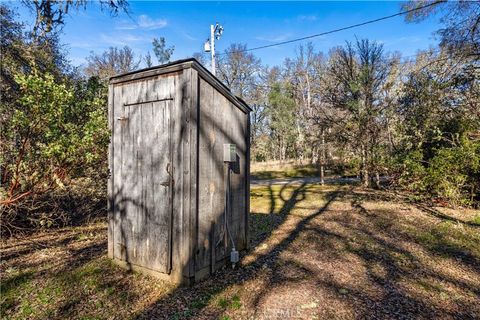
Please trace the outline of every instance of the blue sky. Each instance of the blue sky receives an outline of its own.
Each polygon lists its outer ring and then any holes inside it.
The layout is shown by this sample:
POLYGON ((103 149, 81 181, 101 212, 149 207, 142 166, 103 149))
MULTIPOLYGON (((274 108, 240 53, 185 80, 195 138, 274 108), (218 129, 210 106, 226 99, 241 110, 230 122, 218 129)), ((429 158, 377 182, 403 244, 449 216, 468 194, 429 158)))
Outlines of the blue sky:
MULTIPOLYGON (((224 26, 224 34, 216 44, 218 50, 223 51, 232 43, 239 42, 254 47, 292 39, 358 23, 399 12, 400 2, 374 2, 368 1, 350 2, 344 1, 330 2, 179 2, 130 1, 130 17, 124 14, 112 18, 108 12, 102 12, 97 3, 90 3, 86 11, 71 12, 63 29, 62 42, 68 47, 70 60, 76 65, 82 65, 91 51, 100 53, 111 46, 130 46, 138 54, 144 55, 150 49, 153 37, 166 37, 167 44, 176 46, 172 60, 190 57, 194 53, 202 50, 204 41, 209 37, 209 24, 218 22, 224 26)), ((431 33, 440 28, 437 19, 431 18, 420 23, 406 23, 403 17, 397 17, 381 22, 317 38, 311 39, 316 49, 327 53, 330 48, 358 38, 366 38, 382 42, 387 52, 399 51, 405 56, 412 56, 420 49, 425 49, 436 45, 437 41, 431 33)), ((301 43, 295 43, 261 50, 254 51, 264 64, 273 65, 281 64, 284 59, 295 55, 295 48, 301 43)), ((33 14, 18 3, 14 4, 20 14, 21 20, 33 24, 33 14)))

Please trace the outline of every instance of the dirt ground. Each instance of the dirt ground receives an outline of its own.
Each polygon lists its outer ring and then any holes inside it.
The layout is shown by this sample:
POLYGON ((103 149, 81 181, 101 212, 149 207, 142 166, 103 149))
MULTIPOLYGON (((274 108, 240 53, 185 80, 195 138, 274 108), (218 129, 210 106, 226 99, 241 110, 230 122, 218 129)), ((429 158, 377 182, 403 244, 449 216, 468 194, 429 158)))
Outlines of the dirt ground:
POLYGON ((261 185, 252 187, 250 224, 252 249, 243 257, 239 268, 219 271, 212 277, 189 288, 178 288, 151 277, 125 271, 112 264, 106 256, 106 226, 102 223, 41 233, 22 238, 3 240, 1 251, 1 316, 6 319, 237 319, 443 319, 480 319, 480 210, 440 208, 410 203, 401 196, 382 191, 367 190, 351 186, 321 186, 314 184, 298 183, 279 185, 261 185))

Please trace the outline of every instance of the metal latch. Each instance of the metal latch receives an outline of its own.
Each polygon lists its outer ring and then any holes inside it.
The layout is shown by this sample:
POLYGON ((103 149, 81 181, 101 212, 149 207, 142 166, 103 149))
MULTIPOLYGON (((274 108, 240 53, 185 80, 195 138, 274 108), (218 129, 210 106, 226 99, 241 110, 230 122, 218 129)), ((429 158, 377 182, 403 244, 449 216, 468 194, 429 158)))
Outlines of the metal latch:
POLYGON ((161 184, 161 185, 166 187, 170 186, 170 180, 166 180, 168 181, 165 181, 159 184, 161 184))

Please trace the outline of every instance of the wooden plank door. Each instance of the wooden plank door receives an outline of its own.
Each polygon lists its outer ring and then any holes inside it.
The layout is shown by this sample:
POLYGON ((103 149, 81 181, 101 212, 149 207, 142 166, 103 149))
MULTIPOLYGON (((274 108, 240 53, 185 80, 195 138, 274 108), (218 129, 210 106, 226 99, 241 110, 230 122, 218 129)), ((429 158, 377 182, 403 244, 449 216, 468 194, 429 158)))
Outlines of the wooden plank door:
POLYGON ((116 121, 121 128, 115 131, 121 136, 114 143, 120 144, 115 151, 119 156, 118 163, 114 163, 115 171, 114 181, 121 193, 121 200, 115 212, 121 216, 115 218, 114 233, 115 241, 119 244, 120 250, 114 250, 115 257, 130 263, 165 273, 169 273, 171 268, 172 203, 173 177, 173 168, 171 156, 171 108, 173 104, 171 99, 152 101, 114 106, 122 110, 121 115, 116 121))

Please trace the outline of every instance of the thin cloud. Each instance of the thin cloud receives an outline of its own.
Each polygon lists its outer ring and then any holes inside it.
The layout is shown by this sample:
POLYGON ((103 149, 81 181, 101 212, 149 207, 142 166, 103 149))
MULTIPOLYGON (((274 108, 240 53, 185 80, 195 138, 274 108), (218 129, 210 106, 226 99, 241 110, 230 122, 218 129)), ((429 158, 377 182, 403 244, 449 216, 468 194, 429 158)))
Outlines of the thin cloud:
POLYGON ((69 45, 70 48, 87 49, 91 49, 95 47, 95 45, 90 41, 72 41, 74 42, 70 42, 69 45))
POLYGON ((404 36, 395 39, 387 40, 383 40, 382 43, 383 43, 387 46, 389 46, 401 44, 416 44, 418 43, 427 40, 417 36, 404 36))
POLYGON ((153 19, 147 15, 140 15, 137 22, 135 23, 124 23, 116 27, 116 29, 121 30, 127 30, 142 29, 151 30, 160 29, 165 27, 168 25, 168 21, 165 19, 153 19))
POLYGON ((303 21, 314 21, 318 20, 318 17, 315 15, 300 15, 299 17, 298 15, 298 20, 303 21))
POLYGON ((150 41, 147 38, 133 35, 129 34, 119 36, 119 35, 112 36, 104 34, 101 34, 100 38, 101 42, 106 44, 108 45, 121 46, 130 45, 133 43, 150 41))
POLYGON ((140 15, 139 18, 139 25, 141 28, 150 29, 158 29, 163 28, 167 26, 167 20, 163 19, 152 19, 146 15, 140 15))
POLYGON ((273 36, 261 36, 254 38, 261 41, 275 42, 279 42, 284 41, 291 37, 293 35, 290 33, 286 33, 284 34, 273 36))
POLYGON ((193 41, 198 41, 199 39, 195 37, 192 36, 186 32, 182 32, 181 34, 187 39, 193 41))

